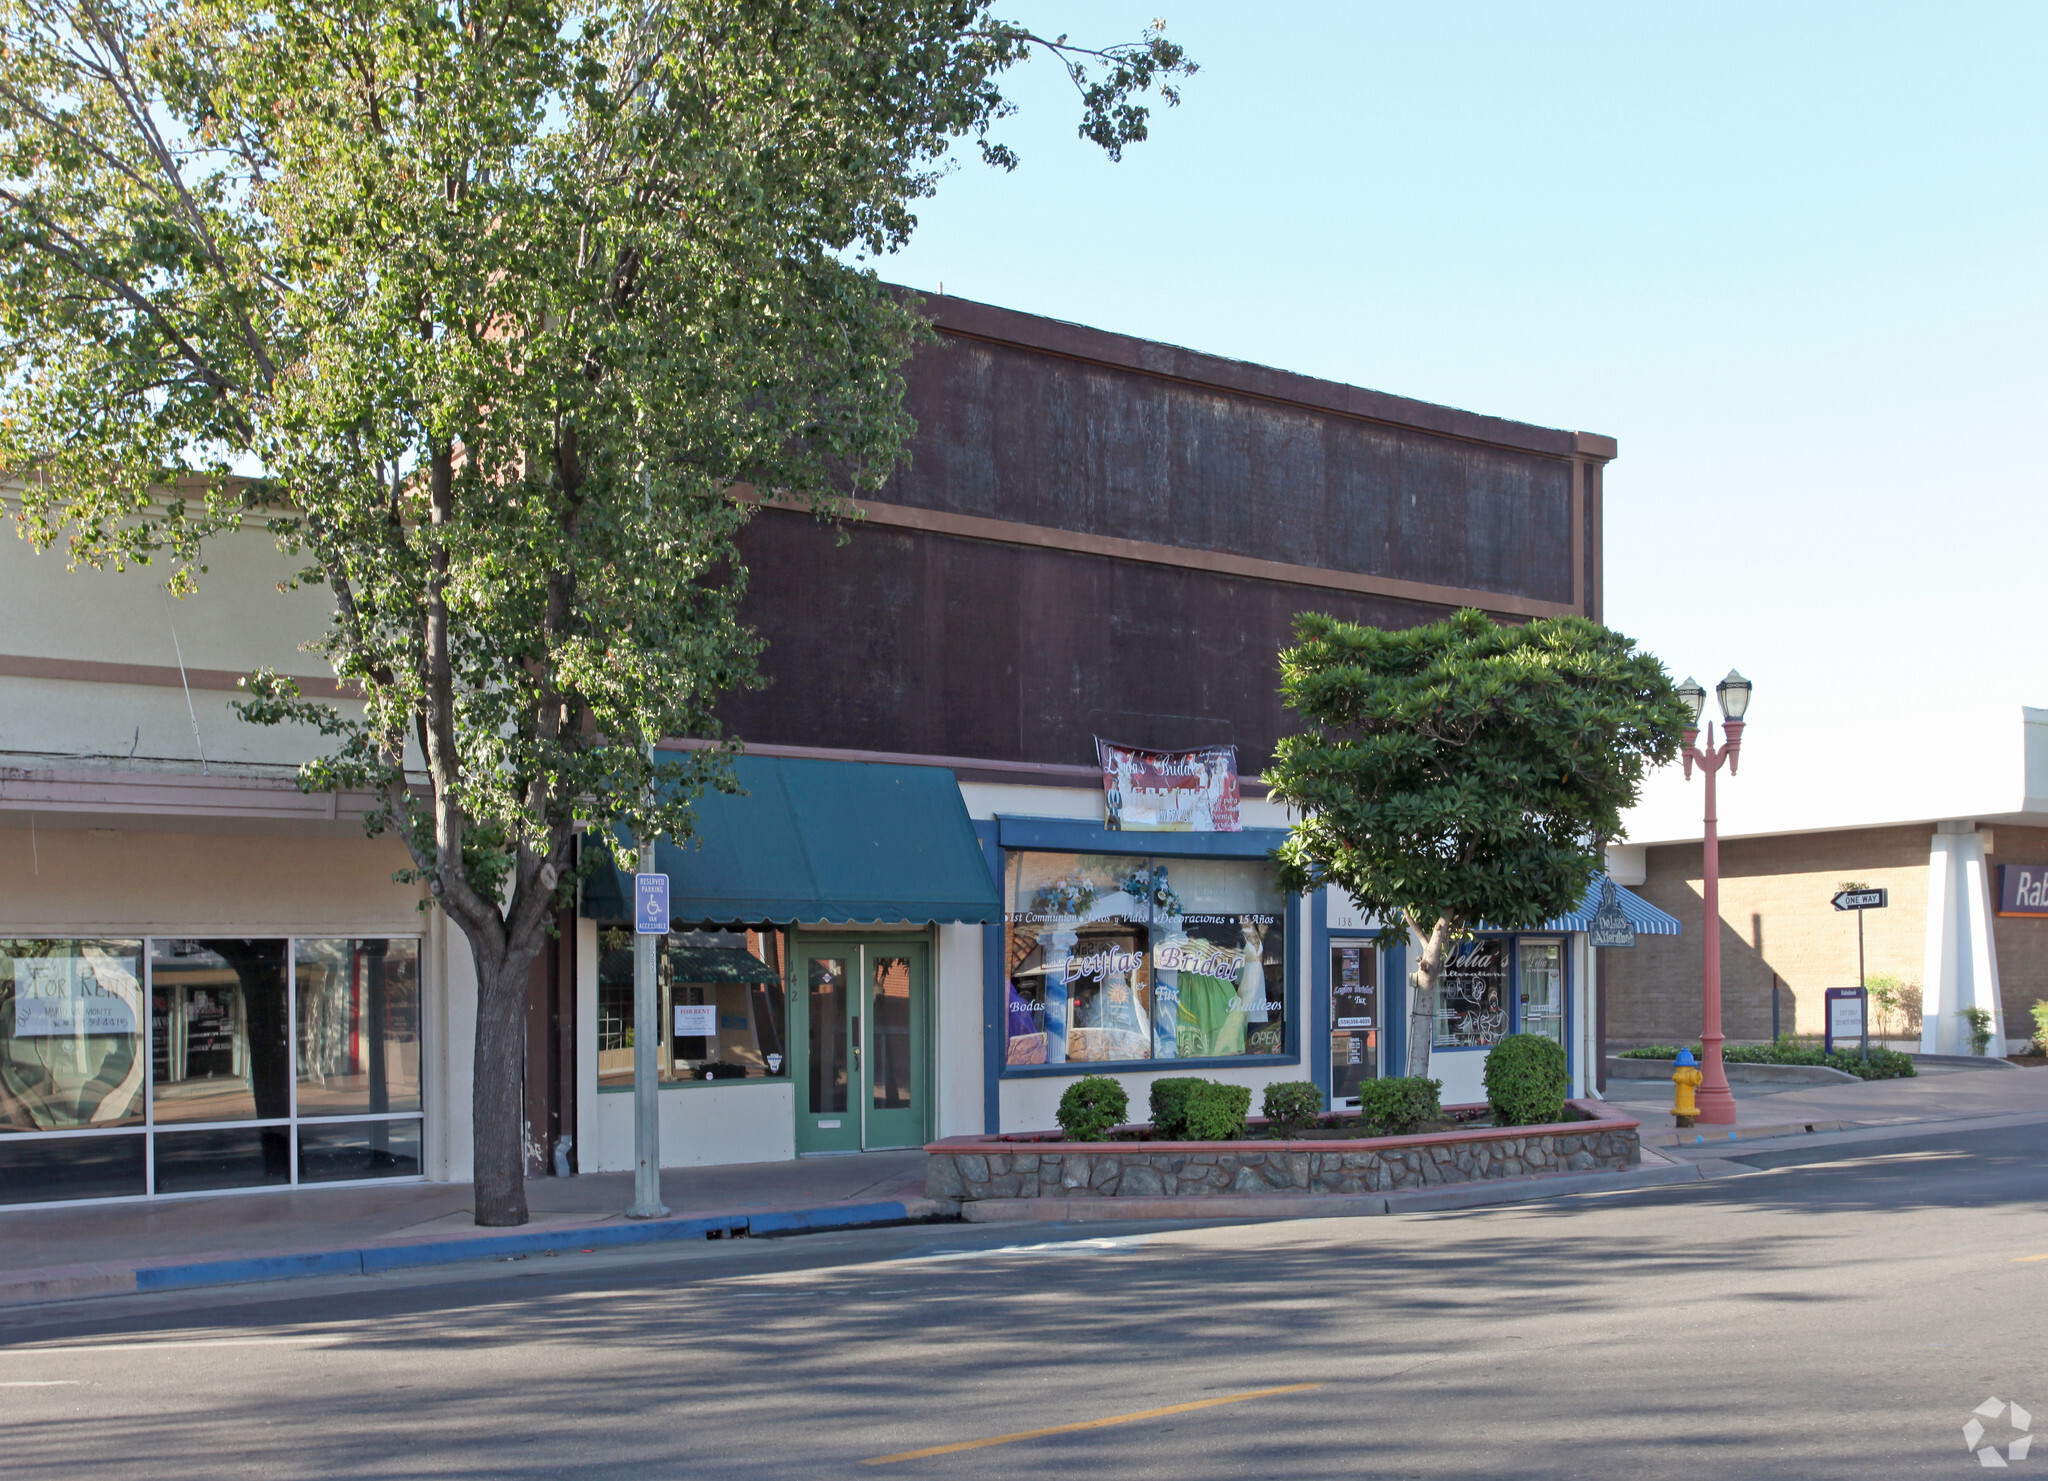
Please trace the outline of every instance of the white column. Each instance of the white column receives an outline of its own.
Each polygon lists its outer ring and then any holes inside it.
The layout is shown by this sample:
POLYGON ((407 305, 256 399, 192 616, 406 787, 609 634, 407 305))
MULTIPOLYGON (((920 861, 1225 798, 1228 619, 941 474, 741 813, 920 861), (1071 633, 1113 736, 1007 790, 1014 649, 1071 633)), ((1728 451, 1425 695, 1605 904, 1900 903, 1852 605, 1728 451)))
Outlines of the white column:
POLYGON ((1959 1013, 1977 1006, 1990 1013, 1991 1053, 2003 1053, 2004 1035, 1991 905, 1984 846, 1973 821, 1942 822, 1933 837, 1929 868, 1921 1053, 1971 1054, 1970 1029, 1959 1013))

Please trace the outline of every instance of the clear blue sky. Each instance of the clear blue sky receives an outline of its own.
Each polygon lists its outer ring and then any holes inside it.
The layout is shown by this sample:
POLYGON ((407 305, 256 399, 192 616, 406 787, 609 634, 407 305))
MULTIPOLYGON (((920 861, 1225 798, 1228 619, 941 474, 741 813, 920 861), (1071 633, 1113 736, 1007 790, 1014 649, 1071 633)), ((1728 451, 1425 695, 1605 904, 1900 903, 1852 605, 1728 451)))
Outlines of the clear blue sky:
MULTIPOLYGON (((964 157, 887 278, 1459 407, 1619 438, 1606 506, 1608 620, 1708 687, 1733 664, 1758 684, 1743 774, 1725 793, 1734 826, 1973 810, 2017 790, 2018 705, 2048 705, 2043 649, 2044 398, 2048 6, 1743 5, 1046 3, 1006 13, 1076 39, 1126 39, 1156 12, 1202 64, 1180 109, 1155 113, 1154 137, 1113 166, 1073 136, 1077 108, 1062 77, 1041 63, 1015 78, 1021 113, 1004 127, 1024 165, 1005 176, 964 157), (1903 747, 1904 767, 1875 752, 1889 734, 1903 747)), ((1696 817, 1697 795, 1660 782, 1652 813, 1696 817)))

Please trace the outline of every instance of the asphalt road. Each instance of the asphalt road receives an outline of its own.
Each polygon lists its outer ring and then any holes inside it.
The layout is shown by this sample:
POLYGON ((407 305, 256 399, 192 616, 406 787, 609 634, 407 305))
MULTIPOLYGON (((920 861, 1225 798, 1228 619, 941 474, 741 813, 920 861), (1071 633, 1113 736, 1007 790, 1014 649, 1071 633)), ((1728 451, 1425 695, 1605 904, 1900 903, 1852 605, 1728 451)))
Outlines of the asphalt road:
MULTIPOLYGON (((1752 1152, 1733 1176, 1681 1188, 1463 1213, 1228 1226, 939 1226, 527 1260, 416 1273, 82 1303, 0 1313, 0 1474, 13 1481, 188 1477, 1159 1477, 1889 1477, 1981 1474, 1962 1427, 1984 1400, 2017 1401, 2042 1433, 2041 1452, 2009 1466, 2048 1472, 2048 1179, 2041 1124, 1752 1152), (1063 1432, 875 1463, 876 1459, 1081 1424, 1063 1432)), ((2017 1440, 2002 1409, 1979 1444, 2017 1440)))

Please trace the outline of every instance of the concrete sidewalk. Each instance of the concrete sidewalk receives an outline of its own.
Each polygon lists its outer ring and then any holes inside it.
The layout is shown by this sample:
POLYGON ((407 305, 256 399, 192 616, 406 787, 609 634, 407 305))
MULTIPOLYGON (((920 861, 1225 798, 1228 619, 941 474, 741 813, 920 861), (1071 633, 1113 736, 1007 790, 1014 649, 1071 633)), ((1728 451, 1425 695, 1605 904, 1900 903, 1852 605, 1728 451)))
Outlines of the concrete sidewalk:
POLYGON ((532 1179, 526 1184, 532 1222, 517 1229, 480 1229, 473 1223, 469 1184, 356 1184, 281 1192, 0 1211, 0 1305, 337 1273, 365 1273, 412 1266, 669 1240, 753 1236, 953 1217, 954 1206, 925 1199, 921 1149, 751 1165, 668 1170, 662 1181, 667 1220, 628 1221, 621 1212, 633 1197, 630 1173, 532 1179))
POLYGON ((1808 1086, 1733 1084, 1738 1116, 1735 1126, 1674 1128, 1669 1111, 1674 1091, 1668 1081, 1609 1081, 1605 1099, 1641 1117, 1643 1145, 1695 1147, 1716 1142, 1859 1128, 1971 1120, 2020 1115, 2048 1115, 2048 1069, 2003 1071, 1924 1065, 1916 1078, 1808 1086))

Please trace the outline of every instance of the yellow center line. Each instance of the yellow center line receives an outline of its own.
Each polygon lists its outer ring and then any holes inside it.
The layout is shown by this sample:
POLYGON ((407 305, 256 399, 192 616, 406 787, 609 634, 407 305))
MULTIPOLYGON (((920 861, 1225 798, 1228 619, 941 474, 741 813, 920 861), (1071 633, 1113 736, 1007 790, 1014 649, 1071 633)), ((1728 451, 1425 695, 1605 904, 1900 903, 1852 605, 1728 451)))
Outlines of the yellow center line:
POLYGON ((862 1465, 878 1465, 913 1460, 1057 1435, 1083 1431, 1178 1414, 1270 1396, 1313 1390, 1325 1386, 1320 1383, 1301 1383, 1200 1400, 1127 1414, 897 1453, 863 1460, 862 1465))
POLYGON ((2041 1261, 2048 1261, 2048 1254, 2037 1254, 2028 1256, 2014 1258, 2012 1263, 2025 1263, 2041 1261))

